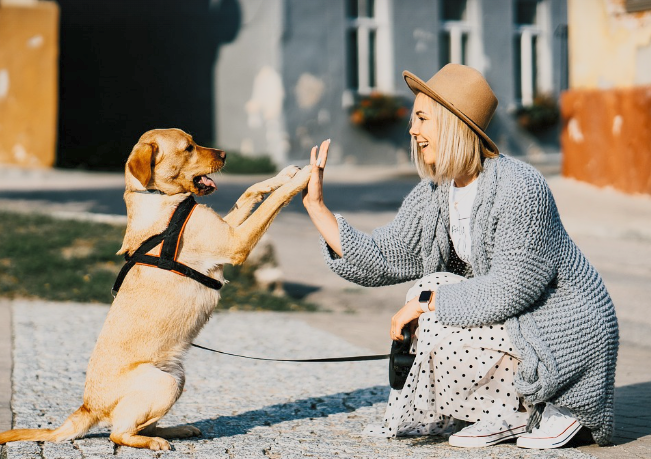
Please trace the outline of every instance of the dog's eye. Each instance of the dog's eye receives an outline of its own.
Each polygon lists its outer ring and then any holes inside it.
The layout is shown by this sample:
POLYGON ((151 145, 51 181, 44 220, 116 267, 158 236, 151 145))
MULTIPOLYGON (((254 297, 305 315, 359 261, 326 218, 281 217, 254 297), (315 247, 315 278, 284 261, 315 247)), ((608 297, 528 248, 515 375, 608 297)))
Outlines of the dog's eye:
POLYGON ((194 148, 193 144, 189 144, 186 148, 185 150, 189 152, 192 152, 194 148))

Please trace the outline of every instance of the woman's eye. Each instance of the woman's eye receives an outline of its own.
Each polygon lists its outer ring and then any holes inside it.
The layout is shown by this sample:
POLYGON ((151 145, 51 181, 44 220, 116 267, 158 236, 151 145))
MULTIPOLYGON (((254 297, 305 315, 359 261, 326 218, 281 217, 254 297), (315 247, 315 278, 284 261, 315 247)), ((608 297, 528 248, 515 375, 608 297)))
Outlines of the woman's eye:
POLYGON ((193 151, 194 147, 192 144, 190 144, 186 147, 186 151, 191 152, 193 151))

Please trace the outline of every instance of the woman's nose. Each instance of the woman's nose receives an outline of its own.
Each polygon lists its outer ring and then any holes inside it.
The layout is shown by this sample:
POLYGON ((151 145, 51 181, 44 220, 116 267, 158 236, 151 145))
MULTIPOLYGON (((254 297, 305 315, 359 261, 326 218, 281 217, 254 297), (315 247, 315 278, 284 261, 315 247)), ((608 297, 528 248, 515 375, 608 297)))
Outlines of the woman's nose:
POLYGON ((413 136, 417 136, 419 132, 419 129, 417 128, 417 124, 415 121, 411 126, 409 130, 410 135, 413 136))

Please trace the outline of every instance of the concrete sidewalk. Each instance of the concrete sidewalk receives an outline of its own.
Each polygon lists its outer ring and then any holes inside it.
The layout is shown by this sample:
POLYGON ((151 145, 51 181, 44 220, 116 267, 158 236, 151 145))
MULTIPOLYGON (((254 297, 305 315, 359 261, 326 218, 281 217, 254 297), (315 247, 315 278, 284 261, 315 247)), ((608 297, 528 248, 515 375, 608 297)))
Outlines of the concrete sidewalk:
MULTIPOLYGON (((651 196, 629 196, 610 190, 602 190, 551 174, 548 178, 565 227, 601 274, 615 302, 621 330, 621 344, 616 383, 616 446, 604 448, 588 446, 543 452, 521 450, 509 445, 482 450, 458 450, 433 440, 371 440, 356 436, 364 425, 380 422, 386 394, 386 363, 352 365, 345 367, 311 367, 296 372, 291 365, 249 367, 242 361, 220 360, 192 352, 188 360, 188 378, 200 373, 200 380, 190 385, 179 403, 184 403, 163 425, 189 421, 219 432, 202 439, 182 441, 175 453, 166 453, 164 457, 306 457, 552 457, 651 458, 651 330, 651 196), (230 377, 241 384, 223 382, 230 377)), ((207 338, 206 344, 221 345, 218 323, 242 334, 243 349, 257 355, 278 355, 278 348, 314 355, 337 355, 359 352, 387 352, 389 319, 403 302, 407 285, 371 289, 352 285, 330 273, 321 260, 316 231, 305 214, 283 212, 268 231, 276 247, 281 269, 289 286, 309 293, 307 299, 330 311, 313 314, 218 314, 201 336, 207 338), (284 332, 269 336, 270 330, 286 330, 289 322, 301 331, 295 336, 284 332), (268 339, 271 347, 258 347, 268 339)), ((94 343, 93 329, 101 325, 103 307, 93 306, 0 302, 0 428, 9 421, 7 384, 11 367, 8 312, 14 310, 14 422, 31 425, 44 417, 55 425, 80 403, 86 357, 68 346, 70 341, 88 354, 94 343), (53 346, 67 359, 62 363, 51 357, 53 346), (57 327, 62 317, 83 319, 84 325, 69 320, 57 327), (64 396, 52 400, 53 389, 65 389, 64 396)), ((108 457, 115 454, 126 457, 157 457, 150 453, 124 448, 114 451, 104 436, 79 441, 70 447, 10 445, 6 450, 9 457, 108 457)), ((39 178, 53 186, 120 186, 121 175, 59 174, 55 172, 39 178)), ((368 231, 391 220, 395 212, 356 212, 345 216, 357 228, 368 231)), ((383 180, 396 172, 378 169, 374 171, 330 170, 327 178, 344 182, 363 175, 367 180, 383 180)), ((231 180, 254 182, 255 177, 224 177, 223 184, 231 180)), ((11 187, 10 181, 0 173, 0 188, 11 187)), ((15 172, 16 184, 25 178, 15 172)))

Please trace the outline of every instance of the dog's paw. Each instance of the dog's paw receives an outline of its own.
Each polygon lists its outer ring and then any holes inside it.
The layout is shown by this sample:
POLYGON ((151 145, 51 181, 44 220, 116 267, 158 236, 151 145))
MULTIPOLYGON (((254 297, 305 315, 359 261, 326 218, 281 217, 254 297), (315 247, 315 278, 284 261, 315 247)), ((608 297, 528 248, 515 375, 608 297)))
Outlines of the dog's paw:
POLYGON ((286 167, 278 173, 277 177, 286 177, 289 179, 293 178, 300 170, 300 168, 296 166, 292 165, 286 167))
POLYGON ((305 187, 309 181, 312 173, 313 165, 306 165, 296 173, 292 179, 292 182, 302 187, 305 187))
POLYGON ((171 450, 171 448, 170 443, 166 440, 162 438, 156 437, 150 439, 149 444, 149 449, 156 451, 167 451, 171 450))

